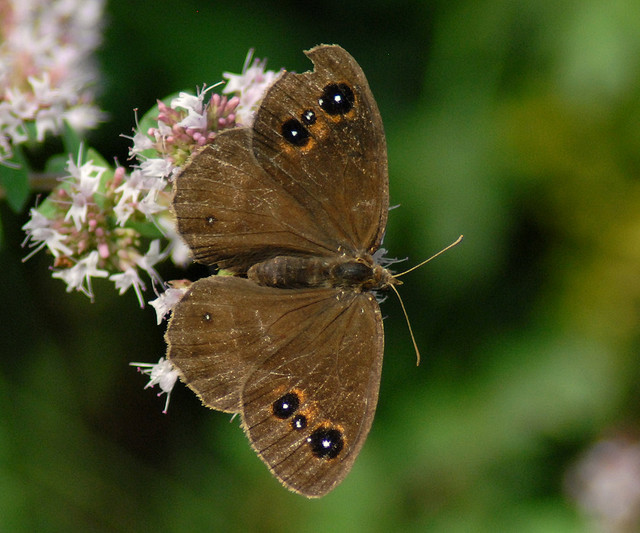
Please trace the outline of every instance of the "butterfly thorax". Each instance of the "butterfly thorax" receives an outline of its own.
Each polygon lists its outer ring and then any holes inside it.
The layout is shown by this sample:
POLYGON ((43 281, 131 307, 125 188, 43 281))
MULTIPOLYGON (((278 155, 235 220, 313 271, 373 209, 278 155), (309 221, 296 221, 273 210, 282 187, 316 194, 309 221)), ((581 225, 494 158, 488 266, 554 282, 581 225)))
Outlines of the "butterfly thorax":
POLYGON ((369 254, 361 257, 340 256, 336 257, 313 257, 279 256, 254 265, 248 271, 248 278, 261 285, 282 288, 327 288, 332 287, 350 289, 358 291, 367 291, 383 289, 400 283, 389 271, 375 262, 369 254))

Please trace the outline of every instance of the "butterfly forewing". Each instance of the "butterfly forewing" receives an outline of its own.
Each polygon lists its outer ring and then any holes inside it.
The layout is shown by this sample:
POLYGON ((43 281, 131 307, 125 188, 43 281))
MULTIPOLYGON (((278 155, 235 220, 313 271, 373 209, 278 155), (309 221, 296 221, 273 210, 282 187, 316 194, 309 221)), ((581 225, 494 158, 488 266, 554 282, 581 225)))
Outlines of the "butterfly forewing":
POLYGON ((220 133, 213 144, 206 147, 187 166, 177 179, 173 207, 177 217, 179 231, 191 249, 196 260, 206 264, 216 264, 220 267, 243 273, 256 262, 281 254, 330 255, 337 243, 329 237, 325 228, 314 223, 313 215, 297 200, 292 197, 258 165, 250 149, 251 129, 238 128, 220 133))
POLYGON ((302 74, 284 73, 266 94, 254 121, 253 151, 259 164, 312 214, 317 225, 328 229, 334 251, 340 246, 351 252, 371 252, 379 246, 387 219, 388 203, 388 180, 386 144, 381 117, 365 76, 356 61, 340 46, 320 46, 306 52, 316 66, 315 71, 302 74))

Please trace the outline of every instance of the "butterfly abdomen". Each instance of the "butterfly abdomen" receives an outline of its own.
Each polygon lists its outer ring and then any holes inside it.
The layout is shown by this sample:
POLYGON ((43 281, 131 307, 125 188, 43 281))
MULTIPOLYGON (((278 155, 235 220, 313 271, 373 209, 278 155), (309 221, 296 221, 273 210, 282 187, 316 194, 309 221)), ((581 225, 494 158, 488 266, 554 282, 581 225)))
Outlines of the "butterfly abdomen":
POLYGON ((371 258, 336 257, 332 258, 316 257, 279 256, 272 259, 253 265, 248 272, 248 278, 261 285, 282 288, 325 288, 334 287, 361 290, 369 290, 383 288, 387 283, 386 270, 379 266, 374 264, 371 258))

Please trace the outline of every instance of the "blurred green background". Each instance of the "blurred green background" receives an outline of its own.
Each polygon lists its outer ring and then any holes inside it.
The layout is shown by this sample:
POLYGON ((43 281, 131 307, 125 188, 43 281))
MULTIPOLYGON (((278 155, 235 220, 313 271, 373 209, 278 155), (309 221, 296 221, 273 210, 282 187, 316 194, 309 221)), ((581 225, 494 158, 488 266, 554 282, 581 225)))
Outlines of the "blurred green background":
MULTIPOLYGON (((278 531, 581 532, 591 527, 564 490, 566 472, 594 442, 611 435, 634 439, 639 430, 640 192, 640 2, 625 0, 341 1, 134 2, 115 0, 107 4, 105 42, 98 56, 103 74, 100 103, 112 118, 90 137, 104 157, 125 160, 134 108, 144 111, 167 94, 220 80, 223 71, 239 72, 250 47, 274 69, 306 70, 312 66, 301 52, 319 43, 339 43, 356 58, 366 73, 385 122, 389 151, 391 202, 402 206, 391 212, 385 244, 392 255, 417 263, 464 233, 463 244, 405 278, 402 293, 423 357, 418 369, 405 321, 394 297, 385 302, 386 354, 377 416, 366 445, 347 480, 326 498, 312 502, 284 490, 253 453, 236 421, 204 408, 186 387, 176 386, 167 416, 160 413, 165 401, 143 387, 147 381, 127 364, 131 361, 157 361, 164 353, 163 333, 151 308, 140 310, 133 293, 118 298, 111 283, 95 280, 96 304, 50 277, 50 257, 40 254, 23 264, 20 227, 27 219, 0 208, 6 236, 0 255, 4 295, 0 313, 0 531, 278 531)), ((166 268, 165 280, 185 276, 166 268)))

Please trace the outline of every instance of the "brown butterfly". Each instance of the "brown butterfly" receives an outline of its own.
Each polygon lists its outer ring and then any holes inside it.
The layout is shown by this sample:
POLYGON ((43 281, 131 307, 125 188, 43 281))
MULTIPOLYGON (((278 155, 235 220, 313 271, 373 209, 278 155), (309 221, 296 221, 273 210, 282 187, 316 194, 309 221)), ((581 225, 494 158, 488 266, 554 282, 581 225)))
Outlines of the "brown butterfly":
POLYGON ((354 59, 340 46, 320 45, 306 52, 315 65, 314 71, 300 74, 284 72, 267 92, 257 112, 252 127, 222 131, 212 143, 195 156, 176 180, 173 204, 179 230, 198 262, 229 270, 236 276, 212 276, 195 282, 174 309, 167 332, 168 356, 184 381, 211 409, 240 414, 245 432, 258 455, 286 487, 308 497, 321 497, 337 486, 349 472, 370 430, 378 397, 384 342, 382 317, 374 292, 399 283, 377 260, 388 214, 388 181, 386 143, 380 114, 363 72, 354 59))

